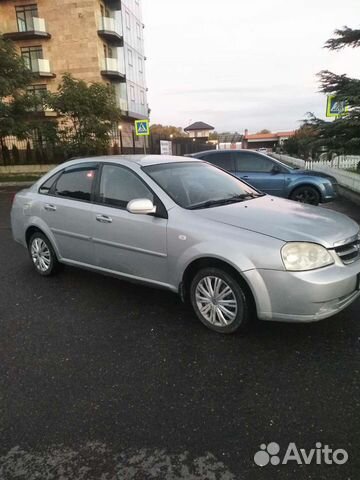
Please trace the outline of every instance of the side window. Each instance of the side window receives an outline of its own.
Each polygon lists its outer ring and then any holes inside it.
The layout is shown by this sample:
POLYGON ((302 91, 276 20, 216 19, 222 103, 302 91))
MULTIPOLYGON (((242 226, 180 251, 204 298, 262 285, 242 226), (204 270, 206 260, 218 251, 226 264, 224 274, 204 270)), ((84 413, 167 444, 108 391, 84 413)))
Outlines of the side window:
POLYGON ((139 177, 131 171, 126 168, 114 165, 104 165, 102 171, 99 194, 101 203, 111 206, 126 208, 129 201, 138 198, 144 198, 149 199, 154 202, 154 195, 147 187, 139 177))
POLYGON ((228 152, 220 151, 216 153, 206 154, 202 157, 202 159, 208 162, 225 170, 232 172, 234 171, 234 164, 232 156, 230 151, 228 152))
POLYGON ((233 155, 235 159, 236 172, 261 172, 266 173, 271 171, 274 165, 272 161, 265 156, 250 152, 241 152, 235 153, 234 151, 233 155))
POLYGON ((57 173, 51 176, 46 182, 41 185, 38 191, 38 193, 48 195, 53 185, 58 178, 61 174, 63 172, 57 172, 57 173))
POLYGON ((75 167, 71 167, 63 172, 56 184, 54 193, 58 196, 80 200, 85 201, 90 201, 92 189, 97 169, 96 166, 83 165, 75 167))

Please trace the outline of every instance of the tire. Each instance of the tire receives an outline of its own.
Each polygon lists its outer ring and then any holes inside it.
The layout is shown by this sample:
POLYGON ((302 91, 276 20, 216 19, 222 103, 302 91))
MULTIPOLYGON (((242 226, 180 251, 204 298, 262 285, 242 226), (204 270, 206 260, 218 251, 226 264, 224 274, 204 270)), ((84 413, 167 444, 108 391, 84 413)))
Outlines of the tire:
POLYGON ((36 272, 42 276, 48 276, 53 275, 57 271, 59 267, 59 263, 53 248, 49 240, 43 233, 39 232, 35 232, 31 237, 28 246, 29 254, 36 272))
POLYGON ((314 205, 318 205, 320 202, 320 195, 317 189, 316 188, 309 185, 305 185, 295 189, 291 194, 289 199, 303 203, 314 205))
POLYGON ((222 269, 216 268, 206 268, 199 271, 192 280, 190 290, 190 298, 192 306, 198 318, 206 327, 219 333, 224 333, 228 334, 237 331, 246 331, 249 320, 249 301, 245 292, 233 276, 222 269), (216 298, 216 290, 218 290, 218 298, 216 298), (225 289, 229 293, 224 296, 225 289), (201 309, 206 311, 202 313, 201 309))

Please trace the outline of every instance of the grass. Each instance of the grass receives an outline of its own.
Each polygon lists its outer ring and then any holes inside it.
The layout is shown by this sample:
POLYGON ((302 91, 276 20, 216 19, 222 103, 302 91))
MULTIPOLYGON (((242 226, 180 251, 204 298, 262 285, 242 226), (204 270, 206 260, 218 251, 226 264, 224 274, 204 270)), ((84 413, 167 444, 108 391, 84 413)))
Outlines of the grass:
POLYGON ((358 174, 359 176, 360 174, 360 170, 356 169, 347 169, 347 171, 358 174))
POLYGON ((1 183, 10 182, 34 182, 39 179, 41 175, 39 174, 11 174, 1 175, 0 173, 0 185, 1 183))

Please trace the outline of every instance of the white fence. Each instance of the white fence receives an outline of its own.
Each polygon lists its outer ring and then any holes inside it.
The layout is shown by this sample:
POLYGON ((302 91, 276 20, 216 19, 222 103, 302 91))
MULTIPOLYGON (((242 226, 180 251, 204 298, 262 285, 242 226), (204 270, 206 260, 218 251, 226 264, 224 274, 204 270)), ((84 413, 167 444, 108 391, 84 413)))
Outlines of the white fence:
POLYGON ((336 178, 339 184, 340 185, 360 195, 360 174, 342 169, 345 168, 356 168, 357 164, 360 160, 360 157, 340 157, 336 157, 333 162, 340 158, 339 162, 335 163, 331 166, 332 162, 327 162, 322 161, 318 162, 313 161, 307 162, 301 159, 291 157, 286 155, 272 154, 273 157, 285 163, 305 169, 308 169, 326 173, 336 178), (349 165, 345 162, 350 158, 354 166, 340 168, 338 165, 349 165))
POLYGON ((286 155, 278 154, 271 154, 276 158, 287 163, 306 169, 312 170, 317 169, 320 167, 328 167, 346 170, 356 170, 358 165, 360 161, 360 156, 336 156, 330 161, 324 159, 317 161, 306 161, 286 155))

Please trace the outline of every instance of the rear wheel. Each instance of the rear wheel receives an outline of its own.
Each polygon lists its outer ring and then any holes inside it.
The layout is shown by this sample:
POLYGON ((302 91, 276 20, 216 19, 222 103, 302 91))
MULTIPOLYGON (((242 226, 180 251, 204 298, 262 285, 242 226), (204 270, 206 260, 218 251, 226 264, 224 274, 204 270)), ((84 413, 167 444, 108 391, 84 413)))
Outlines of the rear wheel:
POLYGON ((31 237, 28 246, 30 255, 35 269, 39 274, 43 276, 47 276, 51 275, 55 273, 59 265, 56 255, 54 251, 50 242, 45 235, 40 232, 35 232, 31 237))
POLYGON ((196 314, 202 323, 209 328, 217 332, 224 333, 232 333, 236 331, 244 331, 248 324, 249 314, 248 301, 245 293, 237 281, 229 273, 217 268, 207 268, 199 271, 194 277, 191 284, 190 295, 193 308, 196 314))
POLYGON ((290 197, 291 200, 297 201, 301 203, 304 203, 314 205, 318 205, 320 201, 320 195, 318 191, 315 187, 305 185, 295 189, 292 193, 290 197))

